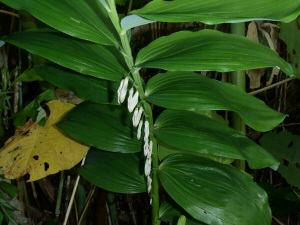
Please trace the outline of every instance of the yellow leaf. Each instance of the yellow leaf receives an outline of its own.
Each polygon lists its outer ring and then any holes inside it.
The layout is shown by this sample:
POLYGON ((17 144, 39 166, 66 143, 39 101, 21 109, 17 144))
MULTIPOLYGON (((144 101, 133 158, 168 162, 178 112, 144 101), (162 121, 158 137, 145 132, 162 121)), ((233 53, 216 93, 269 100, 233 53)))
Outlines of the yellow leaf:
POLYGON ((65 133, 57 127, 55 125, 62 117, 74 107, 74 105, 67 103, 62 103, 57 100, 47 103, 50 110, 50 114, 44 127, 40 126, 30 119, 23 127, 17 129, 14 136, 8 140, 0 151, 0 167, 2 167, 4 176, 9 179, 15 179, 28 173, 30 177, 29 181, 34 181, 42 178, 48 175, 56 173, 61 170, 66 170, 71 168, 77 164, 86 154, 89 148, 89 146, 84 145, 71 138, 65 133))

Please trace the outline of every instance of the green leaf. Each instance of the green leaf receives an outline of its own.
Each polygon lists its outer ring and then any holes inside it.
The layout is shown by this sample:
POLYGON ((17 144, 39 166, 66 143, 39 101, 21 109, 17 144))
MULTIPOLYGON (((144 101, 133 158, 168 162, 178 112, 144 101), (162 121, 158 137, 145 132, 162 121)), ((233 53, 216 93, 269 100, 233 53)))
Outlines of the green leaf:
POLYGON ((288 75, 292 75, 293 71, 291 65, 284 61, 275 51, 249 39, 248 38, 233 34, 227 34, 214 30, 202 30, 197 32, 184 31, 171 34, 171 35, 159 38, 152 42, 138 53, 136 61, 136 67, 140 68, 144 67, 149 68, 156 68, 174 71, 212 71, 227 72, 235 70, 244 70, 278 66, 284 72, 288 75))
POLYGON ((118 5, 125 6, 128 1, 129 0, 115 0, 116 4, 118 5))
POLYGON ((32 118, 35 121, 37 121, 37 117, 39 116, 39 110, 37 110, 41 107, 41 103, 44 101, 57 99, 55 94, 54 89, 48 89, 39 95, 32 101, 21 111, 13 115, 14 121, 14 126, 18 127, 23 126, 26 122, 28 118, 32 118))
POLYGON ((179 149, 189 151, 193 151, 201 153, 237 159, 246 159, 248 162, 250 167, 254 169, 262 168, 278 164, 278 161, 268 152, 261 147, 237 131, 227 126, 205 116, 187 111, 165 110, 156 120, 153 133, 158 140, 160 144, 167 145, 179 149))
POLYGON ((0 40, 0 47, 1 47, 6 43, 0 40))
POLYGON ((129 14, 135 14, 151 20, 166 22, 188 22, 199 21, 203 23, 210 24, 228 23, 258 20, 276 20, 288 22, 296 18, 300 12, 300 0, 263 0, 265 1, 257 0, 246 1, 242 0, 199 0, 195 1, 177 0, 168 1, 160 0, 151 1, 151 2, 141 9, 133 11, 129 14))
POLYGON ((146 183, 143 171, 144 165, 144 160, 142 154, 129 154, 115 153, 102 151, 95 149, 91 149, 88 153, 85 165, 79 169, 79 173, 87 180, 93 184, 99 187, 109 191, 120 193, 139 193, 146 192, 146 183))
POLYGON ((25 49, 33 54, 39 55, 56 63, 83 74, 90 75, 99 78, 116 81, 120 81, 123 74, 127 74, 124 58, 118 50, 113 46, 104 46, 71 37, 61 33, 48 29, 40 29, 32 31, 20 32, 3 38, 4 41, 25 49))
POLYGON ((49 1, 39 0, 16 0, 12 1, 8 0, 0 0, 5 4, 18 10, 23 9, 27 11, 35 17, 47 24, 60 31, 75 37, 105 45, 114 45, 119 43, 117 39, 118 35, 111 21, 108 16, 107 12, 98 0, 86 0, 82 1, 66 0, 53 0, 49 1))
POLYGON ((227 83, 211 79, 202 75, 191 72, 168 72, 163 74, 159 74, 150 79, 146 86, 145 95, 148 101, 156 105, 167 108, 174 109, 195 111, 206 110, 230 110, 238 113, 245 122, 248 125, 254 129, 263 132, 271 130, 283 121, 285 117, 285 115, 271 109, 262 101, 246 93, 237 86, 227 83))
POLYGON ((92 101, 97 103, 108 104, 118 104, 117 99, 117 91, 120 83, 105 80, 84 75, 78 73, 56 65, 43 65, 35 68, 38 74, 44 79, 55 86, 60 88, 74 92, 78 96, 83 99, 92 101))
POLYGON ((290 55, 293 67, 295 73, 300 74, 300 30, 298 26, 300 22, 300 18, 297 19, 289 23, 283 23, 281 24, 281 28, 279 36, 281 40, 282 40, 286 43, 288 52, 290 55))
POLYGON ((11 198, 14 198, 20 191, 17 187, 5 181, 0 181, 0 189, 4 192, 8 194, 11 198))
POLYGON ((20 81, 27 82, 40 81, 44 81, 37 73, 37 72, 34 67, 33 69, 27 70, 20 75, 15 81, 14 79, 14 82, 18 82, 20 81))
POLYGON ((161 205, 159 209, 159 220, 166 222, 170 222, 171 225, 175 225, 177 221, 181 215, 185 215, 186 217, 186 225, 203 225, 205 224, 196 220, 192 217, 185 211, 172 200, 170 199, 166 199, 161 205))
POLYGON ((83 102, 77 106, 62 119, 57 125, 71 136, 76 139, 84 143, 102 150, 114 152, 127 153, 132 153, 142 151, 142 142, 137 140, 136 129, 132 124, 132 114, 129 113, 126 106, 120 106, 104 105, 87 102, 83 102))
POLYGON ((264 135, 260 140, 260 142, 264 148, 268 150, 280 163, 278 170, 281 175, 285 178, 288 183, 296 187, 300 188, 300 170, 297 165, 300 161, 300 136, 293 134, 289 132, 284 131, 279 133, 271 132, 264 135))
POLYGON ((182 217, 181 215, 178 221, 177 225, 186 225, 186 218, 183 214, 182 217))
POLYGON ((181 150, 174 148, 173 148, 169 146, 167 147, 163 145, 158 145, 158 152, 159 160, 163 161, 168 155, 178 153, 183 153, 195 155, 208 158, 221 163, 228 164, 232 163, 234 160, 235 159, 229 158, 227 158, 213 155, 205 154, 193 151, 181 150))
POLYGON ((264 189, 267 193, 269 198, 270 205, 272 213, 275 216, 280 216, 287 215, 291 213, 300 208, 300 201, 299 197, 300 191, 296 191, 292 189, 286 188, 276 188, 271 184, 267 183, 263 182, 265 183, 259 183, 259 186, 264 189))
POLYGON ((161 183, 169 195, 184 209, 192 216, 198 220, 208 224, 214 224, 231 225, 236 224, 251 225, 255 224, 264 225, 269 225, 271 222, 271 212, 269 208, 267 194, 255 183, 245 175, 232 166, 225 165, 202 157, 185 154, 175 154, 168 157, 159 167, 158 173, 161 183))

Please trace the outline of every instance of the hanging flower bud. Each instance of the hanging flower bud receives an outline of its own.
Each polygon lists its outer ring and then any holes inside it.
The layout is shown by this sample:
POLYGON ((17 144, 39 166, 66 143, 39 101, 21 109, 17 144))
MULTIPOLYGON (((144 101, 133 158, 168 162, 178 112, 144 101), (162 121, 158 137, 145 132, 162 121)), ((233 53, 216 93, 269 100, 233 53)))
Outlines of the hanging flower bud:
POLYGON ((149 146, 148 151, 147 158, 151 158, 152 154, 153 143, 151 140, 149 146))
POLYGON ((128 101, 128 109, 130 113, 130 108, 132 104, 133 100, 133 95, 134 91, 133 87, 132 87, 129 92, 128 101))
POLYGON ((140 120, 143 110, 142 106, 141 108, 138 109, 138 108, 135 109, 133 119, 133 126, 136 127, 138 126, 140 120))
POLYGON ((152 197, 150 200, 150 205, 152 205, 152 197))
POLYGON ((129 79, 127 76, 126 78, 122 80, 118 89, 118 103, 120 104, 124 102, 127 92, 128 83, 129 79))
POLYGON ((136 92, 133 96, 133 88, 131 88, 129 97, 128 98, 128 108, 129 112, 132 112, 137 104, 138 102, 138 100, 139 94, 137 90, 136 92))
POLYGON ((145 175, 148 176, 150 175, 151 167, 151 158, 147 158, 146 160, 145 167, 145 175))
POLYGON ((141 129, 143 124, 143 120, 142 119, 139 123, 138 129, 137 132, 137 139, 140 140, 141 136, 141 129))
POLYGON ((144 131, 145 135, 144 137, 144 141, 147 141, 149 137, 149 122, 147 121, 145 121, 144 131))
MULTIPOLYGON (((144 157, 148 156, 149 152, 149 145, 148 141, 149 140, 145 141, 144 146, 144 156, 146 156, 144 157)), ((149 157, 147 157, 147 158, 148 158, 149 157)))
POLYGON ((121 102, 120 101, 121 91, 124 83, 124 79, 122 79, 119 87, 117 92, 118 94, 118 102, 120 105, 121 102))
POLYGON ((152 180, 150 176, 147 176, 147 181, 148 193, 150 193, 151 189, 152 180))
POLYGON ((135 128, 138 124, 137 119, 138 113, 138 109, 137 107, 134 111, 132 121, 133 121, 133 125, 135 128))

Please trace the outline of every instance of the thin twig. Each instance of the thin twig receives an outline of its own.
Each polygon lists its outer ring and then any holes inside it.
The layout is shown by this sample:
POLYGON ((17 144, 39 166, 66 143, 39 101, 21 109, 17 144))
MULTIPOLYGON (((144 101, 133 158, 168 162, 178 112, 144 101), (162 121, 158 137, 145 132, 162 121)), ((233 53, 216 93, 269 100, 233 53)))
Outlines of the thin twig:
MULTIPOLYGON (((66 225, 69 218, 70 213, 74 199, 77 188, 80 178, 80 177, 78 174, 77 177, 73 190, 70 201, 68 207, 64 221, 63 225, 66 225)), ((82 161, 81 166, 83 166, 85 162, 86 156, 85 156, 82 161)))
POLYGON ((257 94, 273 88, 285 83, 290 81, 294 79, 296 79, 295 75, 294 77, 291 77, 276 83, 260 89, 249 93, 251 95, 255 95, 257 94))
POLYGON ((17 14, 9 11, 4 10, 0 10, 0 13, 9 15, 19 18, 21 17, 17 14))
POLYGON ((296 126, 300 125, 300 123, 291 123, 287 124, 283 124, 285 125, 281 124, 276 127, 280 127, 285 126, 285 127, 290 126, 296 126))
POLYGON ((93 186, 91 191, 88 196, 87 201, 85 205, 84 209, 81 215, 79 220, 78 225, 81 225, 83 218, 88 207, 89 206, 94 193, 96 186, 93 186))
MULTIPOLYGON (((19 110, 18 105, 19 107, 19 84, 17 81, 14 85, 14 93, 13 108, 13 112, 14 114, 18 112, 19 110)), ((18 75, 18 70, 16 70, 14 77, 14 79, 17 79, 18 75)))
POLYGON ((298 198, 300 199, 300 195, 294 190, 293 191, 298 198))
POLYGON ((78 213, 76 201, 76 199, 75 197, 73 202, 74 204, 74 208, 76 220, 76 225, 78 225, 79 217, 78 218, 78 213))
POLYGON ((281 225, 285 225, 285 224, 278 220, 276 217, 272 216, 272 217, 277 223, 281 225))

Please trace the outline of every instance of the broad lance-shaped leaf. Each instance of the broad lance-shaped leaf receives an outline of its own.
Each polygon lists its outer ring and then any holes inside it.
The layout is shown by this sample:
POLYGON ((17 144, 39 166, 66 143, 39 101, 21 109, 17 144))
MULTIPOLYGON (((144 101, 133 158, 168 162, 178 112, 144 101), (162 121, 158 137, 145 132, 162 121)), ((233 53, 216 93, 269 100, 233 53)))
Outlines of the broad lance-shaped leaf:
POLYGON ((275 51, 249 39, 235 34, 228 34, 213 30, 203 30, 196 32, 184 31, 171 34, 171 35, 159 38, 152 42, 138 53, 136 61, 136 68, 157 68, 172 71, 212 71, 227 72, 237 70, 244 70, 278 66, 284 72, 288 75, 293 75, 293 70, 291 65, 284 61, 275 51))
POLYGON ((166 22, 188 22, 199 21, 208 24, 213 24, 239 22, 257 20, 271 20, 287 22, 291 21, 299 15, 300 11, 300 0, 250 0, 194 0, 196 1, 188 0, 171 0, 173 1, 158 0, 149 2, 145 7, 131 12, 130 14, 135 14, 150 20, 166 22))
POLYGON ((124 58, 118 50, 113 46, 105 46, 78 39, 50 29, 40 29, 32 31, 21 32, 2 38, 7 42, 25 49, 31 53, 41 56, 63 66, 83 74, 114 81, 118 81, 122 78, 123 74, 128 74, 124 58))
POLYGON ((137 140, 137 135, 136 128, 132 124, 132 114, 129 113, 127 108, 124 104, 121 106, 104 105, 88 102, 83 102, 65 116, 57 125, 71 136, 80 141, 96 148, 107 151, 125 153, 132 153, 142 151, 142 142, 137 140))
POLYGON ((271 212, 268 203, 268 198, 266 193, 246 175, 242 173, 237 169, 231 166, 222 164, 203 157, 185 154, 174 154, 165 159, 159 167, 158 173, 161 182, 167 193, 185 210, 196 219, 208 224, 221 225, 270 225, 271 221, 271 212))
POLYGON ((197 111, 206 110, 229 110, 239 113, 245 123, 256 130, 264 132, 272 129, 284 120, 285 115, 271 109, 262 101, 246 93, 236 86, 228 83, 222 82, 191 72, 168 72, 163 74, 159 74, 150 79, 146 87, 145 95, 148 101, 156 105, 167 108, 173 109, 197 111))
POLYGON ((117 105, 117 91, 119 86, 119 82, 114 82, 80 74, 74 71, 61 67, 57 65, 46 65, 39 66, 34 68, 40 76, 47 81, 57 87, 74 92, 78 96, 83 99, 92 101, 97 103, 108 104, 112 104, 117 105))
POLYGON ((88 153, 85 165, 79 169, 80 175, 93 184, 99 187, 112 192, 123 193, 139 193, 146 192, 146 182, 143 169, 144 167, 144 156, 139 153, 131 154, 127 154, 108 152, 92 148, 88 153))
POLYGON ((9 179, 15 179, 28 173, 30 177, 29 181, 34 181, 55 173, 72 168, 85 156, 90 147, 79 142, 71 138, 64 132, 57 128, 55 125, 64 115, 74 107, 74 105, 67 103, 62 103, 57 100, 46 103, 50 110, 50 115, 44 127, 40 126, 31 120, 30 120, 22 127, 17 129, 14 136, 9 139, 1 150, 0 155, 0 166, 4 172, 3 173, 4 176, 9 179))
POLYGON ((278 162, 270 153, 237 131, 227 126, 205 116, 188 111, 166 110, 156 120, 153 133, 158 140, 161 143, 178 149, 225 157, 237 159, 246 159, 248 162, 250 167, 254 169, 262 168, 278 164, 278 162))
POLYGON ((86 0, 82 1, 66 0, 52 0, 48 1, 40 0, 0 0, 3 3, 17 10, 23 9, 27 11, 35 17, 47 24, 60 31, 75 37, 105 45, 114 45, 118 44, 118 35, 113 25, 108 16, 107 12, 99 1, 100 0, 86 0))

